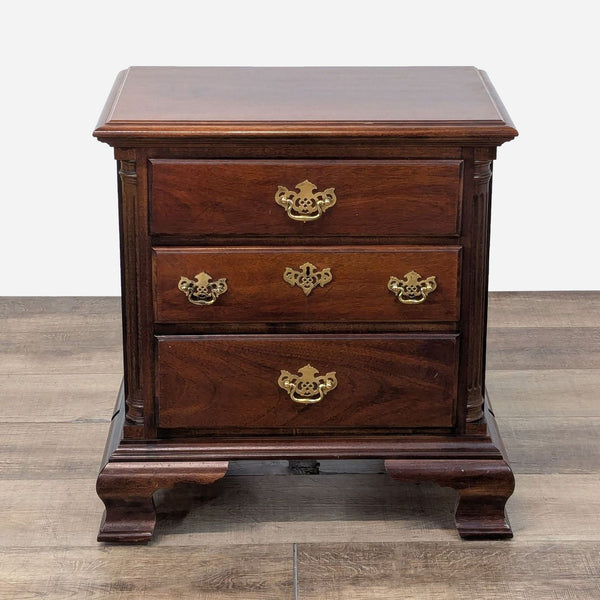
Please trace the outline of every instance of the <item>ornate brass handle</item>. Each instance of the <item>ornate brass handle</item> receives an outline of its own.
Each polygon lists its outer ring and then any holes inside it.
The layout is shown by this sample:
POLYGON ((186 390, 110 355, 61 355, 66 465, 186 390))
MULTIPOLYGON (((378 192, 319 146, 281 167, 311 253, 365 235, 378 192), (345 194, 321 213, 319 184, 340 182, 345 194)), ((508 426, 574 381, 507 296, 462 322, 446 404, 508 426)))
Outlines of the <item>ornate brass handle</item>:
POLYGON ((307 297, 317 286, 323 287, 333 280, 331 268, 325 268, 320 271, 318 271, 316 266, 308 262, 301 265, 298 270, 288 267, 284 270, 283 279, 291 286, 299 286, 307 297))
POLYGON ((220 295, 226 292, 228 288, 226 278, 223 278, 213 281, 211 275, 205 272, 201 272, 195 276, 195 280, 191 280, 182 275, 178 285, 178 289, 185 293, 189 301, 196 305, 212 305, 220 295))
POLYGON ((284 208, 289 218, 298 221, 304 222, 313 221, 319 218, 330 208, 335 205, 337 199, 333 188, 328 188, 321 192, 314 192, 318 188, 314 184, 306 180, 294 186, 299 192, 292 191, 284 186, 279 186, 275 196, 276 203, 284 208))
POLYGON ((412 271, 404 275, 404 279, 400 280, 392 275, 388 283, 388 288, 392 293, 396 295, 399 301, 405 304, 419 304, 425 301, 428 295, 437 288, 436 277, 431 276, 423 280, 416 271, 412 271))
POLYGON ((322 376, 318 376, 318 370, 308 364, 298 370, 299 375, 295 375, 283 369, 278 380, 278 385, 287 392, 293 401, 302 404, 311 404, 319 402, 323 399, 326 394, 336 388, 337 385, 336 372, 329 372, 322 376))

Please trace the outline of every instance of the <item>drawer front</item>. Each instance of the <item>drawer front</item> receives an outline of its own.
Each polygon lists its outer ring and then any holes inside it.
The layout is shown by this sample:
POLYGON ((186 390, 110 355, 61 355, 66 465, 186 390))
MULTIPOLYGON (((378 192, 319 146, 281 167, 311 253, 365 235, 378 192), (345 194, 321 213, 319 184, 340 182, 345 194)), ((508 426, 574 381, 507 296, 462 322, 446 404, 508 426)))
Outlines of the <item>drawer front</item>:
POLYGON ((423 161, 404 160, 386 161, 312 161, 170 160, 156 159, 151 161, 151 229, 154 234, 271 236, 282 235, 320 236, 387 236, 410 235, 450 236, 459 234, 460 202, 462 191, 462 161, 453 160, 423 161))
POLYGON ((393 322, 455 322, 459 315, 459 281, 460 247, 362 247, 243 248, 154 248, 155 320, 164 323, 231 322, 332 322, 346 321, 393 322))
POLYGON ((174 336, 157 338, 157 391, 158 427, 163 428, 215 429, 322 428, 443 428, 452 427, 457 386, 458 340, 456 335, 427 335, 285 336, 174 336))

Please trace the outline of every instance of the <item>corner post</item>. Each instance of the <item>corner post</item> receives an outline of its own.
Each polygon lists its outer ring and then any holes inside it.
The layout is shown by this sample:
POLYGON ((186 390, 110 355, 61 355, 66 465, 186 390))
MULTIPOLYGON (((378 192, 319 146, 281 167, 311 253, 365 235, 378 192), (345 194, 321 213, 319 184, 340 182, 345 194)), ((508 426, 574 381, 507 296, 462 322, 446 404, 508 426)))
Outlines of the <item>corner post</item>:
POLYGON ((126 420, 127 425, 141 426, 144 422, 143 395, 141 390, 139 357, 140 353, 137 291, 136 286, 138 271, 138 257, 136 240, 137 202, 137 181, 136 160, 118 160, 118 172, 120 180, 119 193, 120 229, 122 256, 122 300, 124 357, 126 420))
POLYGON ((471 271, 475 274, 472 287, 473 301, 472 308, 467 326, 469 330, 468 335, 470 347, 467 369, 467 412, 466 419, 467 423, 480 421, 484 416, 485 376, 485 347, 487 319, 489 256, 489 242, 492 160, 478 160, 477 151, 475 156, 473 177, 474 181, 473 192, 473 220, 472 229, 474 236, 472 243, 473 254, 471 271))

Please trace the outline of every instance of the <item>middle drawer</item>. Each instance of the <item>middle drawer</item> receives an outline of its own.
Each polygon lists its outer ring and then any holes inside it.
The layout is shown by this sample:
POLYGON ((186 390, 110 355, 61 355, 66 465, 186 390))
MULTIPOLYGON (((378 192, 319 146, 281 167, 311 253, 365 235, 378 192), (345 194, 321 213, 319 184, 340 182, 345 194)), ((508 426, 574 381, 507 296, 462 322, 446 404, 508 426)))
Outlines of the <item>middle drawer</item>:
POLYGON ((355 247, 236 248, 160 247, 153 250, 155 321, 162 323, 235 322, 383 322, 455 322, 459 317, 460 246, 433 246, 387 247, 359 246, 355 247))

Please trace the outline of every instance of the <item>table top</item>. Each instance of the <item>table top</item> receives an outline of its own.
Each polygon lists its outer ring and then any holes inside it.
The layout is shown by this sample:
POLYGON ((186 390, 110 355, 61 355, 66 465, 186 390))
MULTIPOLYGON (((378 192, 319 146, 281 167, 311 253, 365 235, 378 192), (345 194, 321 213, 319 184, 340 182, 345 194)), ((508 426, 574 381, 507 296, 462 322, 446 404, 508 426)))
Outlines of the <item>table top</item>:
POLYGON ((445 136, 473 136, 494 134, 510 140, 517 132, 485 73, 472 67, 132 67, 119 74, 94 134, 100 138, 127 136, 277 135, 299 133, 310 135, 368 135, 445 136))

